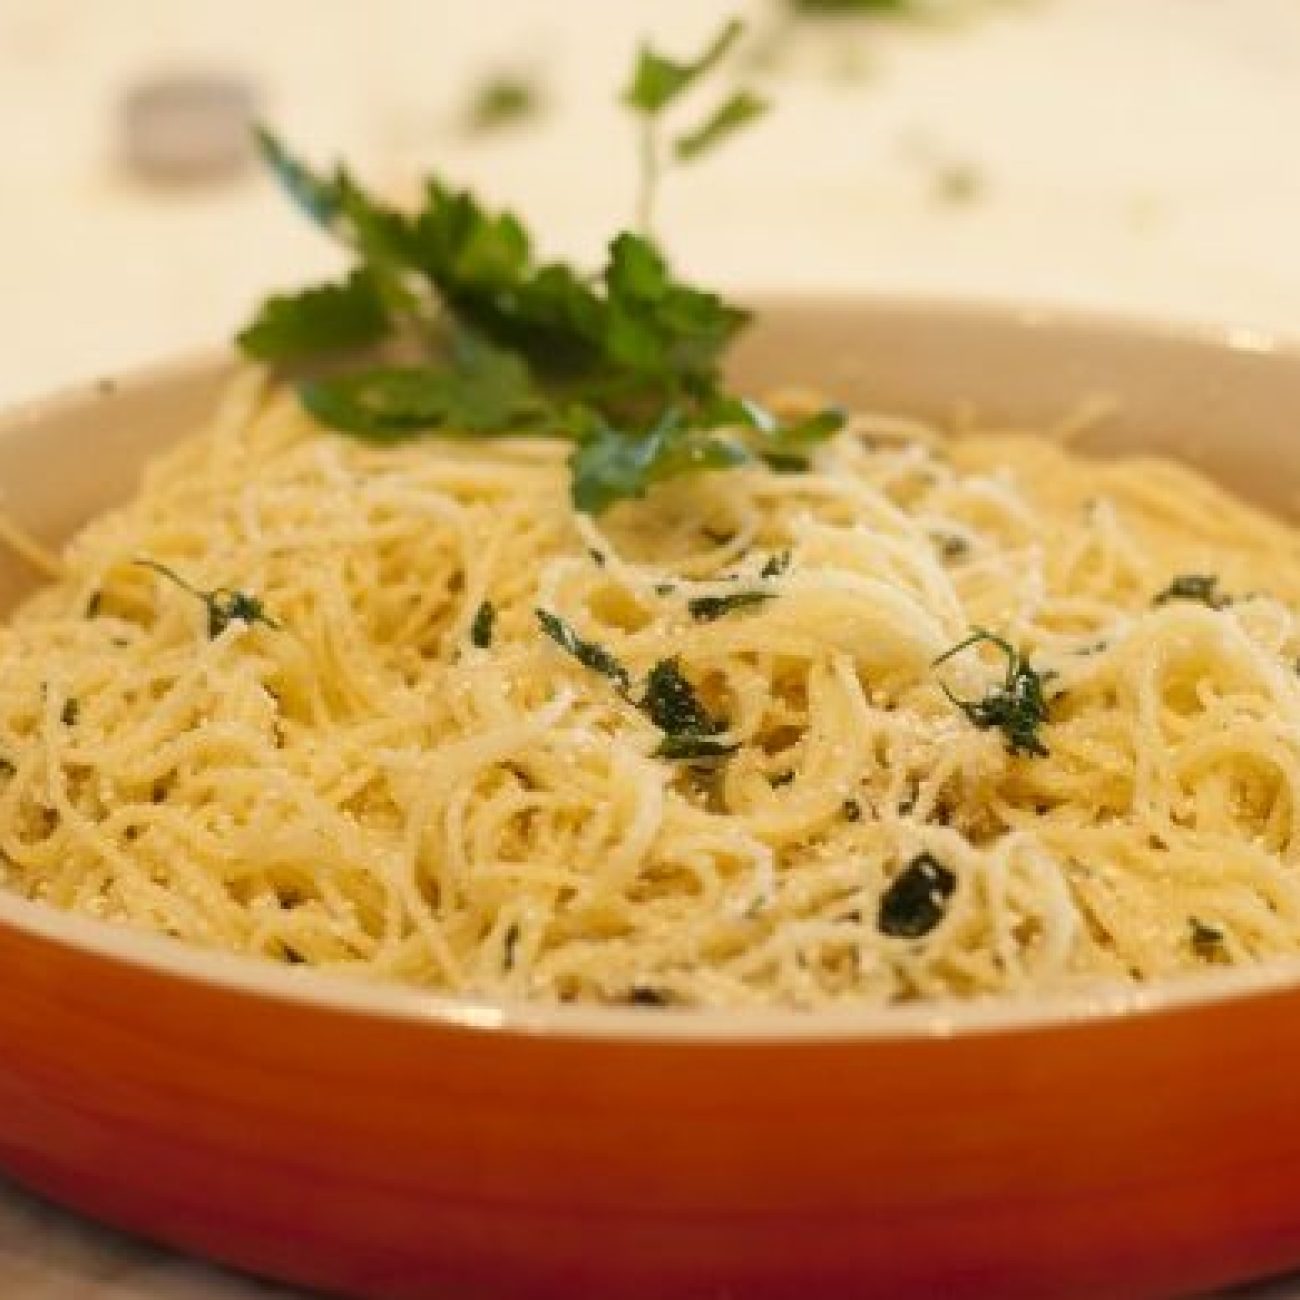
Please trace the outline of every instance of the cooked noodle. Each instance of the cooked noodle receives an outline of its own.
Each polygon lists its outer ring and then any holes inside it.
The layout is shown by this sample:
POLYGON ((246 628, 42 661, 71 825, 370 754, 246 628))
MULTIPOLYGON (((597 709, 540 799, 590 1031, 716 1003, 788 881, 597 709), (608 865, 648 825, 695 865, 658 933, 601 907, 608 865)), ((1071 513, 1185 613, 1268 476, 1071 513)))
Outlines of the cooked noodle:
POLYGON ((209 946, 447 990, 556 999, 813 1006, 1056 989, 1104 979, 1134 980, 1300 952, 1300 535, 1169 461, 1090 461, 1039 436, 948 437, 909 421, 860 415, 799 475, 760 469, 694 476, 591 520, 570 508, 565 444, 521 439, 372 446, 315 429, 289 394, 250 372, 234 384, 211 430, 154 463, 138 496, 73 539, 64 570, 0 631, 0 847, 7 886, 35 899, 209 946), (635 701, 540 632, 539 607, 608 650, 636 683, 673 656, 737 750, 704 765, 656 757, 660 733, 635 701), (997 728, 979 729, 947 695, 979 700, 1006 667, 997 646, 982 643, 935 666, 974 626, 990 629, 1047 675, 1046 755, 1012 754, 997 728), (953 874, 951 895, 925 934, 881 933, 882 897, 923 852, 953 874), (164 565, 195 588, 254 593, 273 623, 232 618, 211 638, 203 602, 140 558, 164 565), (1228 604, 1153 598, 1185 574, 1213 574, 1228 604), (743 591, 767 597, 708 620, 691 617, 688 600, 743 591), (474 618, 486 600, 497 612, 490 646, 474 645, 474 618))

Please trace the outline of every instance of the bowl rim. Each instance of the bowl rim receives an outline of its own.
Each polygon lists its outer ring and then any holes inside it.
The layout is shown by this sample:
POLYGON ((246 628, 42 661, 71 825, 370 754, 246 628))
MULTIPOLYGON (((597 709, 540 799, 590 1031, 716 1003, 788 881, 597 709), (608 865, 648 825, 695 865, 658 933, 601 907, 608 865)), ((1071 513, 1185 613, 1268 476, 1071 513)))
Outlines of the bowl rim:
MULTIPOLYGON (((821 1010, 750 1008, 646 1008, 537 1002, 488 996, 443 994, 351 974, 284 966, 253 956, 203 949, 180 940, 97 918, 65 912, 0 889, 0 932, 6 928, 47 943, 164 978, 291 1007, 402 1023, 531 1037, 704 1046, 798 1043, 874 1044, 1059 1030, 1119 1020, 1191 1012, 1262 996, 1300 993, 1300 957, 1172 977, 1149 985, 1099 984, 1043 995, 1011 994, 892 1007, 839 1005, 821 1010)), ((1108 336, 1114 343, 1135 347, 1164 346, 1267 357, 1300 370, 1300 339, 1245 325, 1188 323, 1131 314, 984 298, 902 293, 754 291, 741 296, 764 310, 864 310, 918 321, 939 316, 959 324, 1044 334, 1108 336)), ((0 439, 50 419, 93 411, 98 402, 122 396, 145 396, 158 385, 215 380, 237 360, 230 347, 214 346, 90 381, 75 382, 0 409, 0 439)))

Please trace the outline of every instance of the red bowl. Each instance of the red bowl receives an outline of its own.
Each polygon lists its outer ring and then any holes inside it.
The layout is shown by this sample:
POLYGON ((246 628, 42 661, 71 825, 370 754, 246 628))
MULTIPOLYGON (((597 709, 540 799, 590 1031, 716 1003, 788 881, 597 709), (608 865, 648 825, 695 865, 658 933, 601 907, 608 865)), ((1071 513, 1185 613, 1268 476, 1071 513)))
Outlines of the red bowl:
MULTIPOLYGON (((728 1013, 492 1005, 439 998, 214 954, 0 896, 0 1164, 21 1181, 100 1220, 268 1276, 350 1295, 404 1297, 786 1298, 930 1295, 1161 1295, 1217 1285, 1300 1264, 1300 1085, 1288 1066, 1300 1057, 1300 969, 1235 971, 1108 997, 880 1012, 728 1013)), ((1300 442, 1287 437, 1300 404, 1300 355, 1255 337, 1192 337, 1098 320, 926 303, 824 301, 774 304, 738 362, 752 383, 815 382, 878 406, 931 414, 962 399, 990 417, 1037 423, 1100 391, 1119 400, 1100 442, 1193 454, 1239 487, 1276 502, 1300 477, 1300 442)), ((28 525, 54 538, 125 492, 143 456, 196 424, 227 362, 213 358, 27 409, 0 423, 0 482, 28 525)), ((17 569, 0 571, 6 596, 19 591, 17 569)))

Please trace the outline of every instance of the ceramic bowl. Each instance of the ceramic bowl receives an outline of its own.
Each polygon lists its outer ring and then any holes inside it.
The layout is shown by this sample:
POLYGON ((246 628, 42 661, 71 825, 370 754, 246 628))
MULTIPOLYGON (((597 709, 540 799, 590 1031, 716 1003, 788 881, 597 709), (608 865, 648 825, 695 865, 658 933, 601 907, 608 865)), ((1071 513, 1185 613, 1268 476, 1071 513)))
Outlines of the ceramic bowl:
MULTIPOLYGON (((687 1012, 505 1005, 443 999, 206 953, 0 895, 0 1166, 48 1196, 116 1226, 271 1277, 354 1296, 674 1300, 994 1295, 1152 1296, 1194 1290, 1300 1265, 1300 973, 1294 966, 1221 974, 1106 998, 835 1014, 687 1012)), ((749 385, 807 382, 876 407, 943 417, 959 408, 991 422, 1039 425, 1097 397, 1111 404, 1090 445, 1154 450, 1191 458, 1272 506, 1286 510, 1300 475, 1300 354, 1248 332, 1193 335, 1108 320, 925 301, 773 300, 736 361, 749 385)), ((145 456, 197 427, 230 363, 218 355, 33 404, 0 420, 0 484, 8 510, 51 541, 128 492, 145 456)), ((0 567, 0 600, 14 600, 29 579, 8 559, 0 567)))

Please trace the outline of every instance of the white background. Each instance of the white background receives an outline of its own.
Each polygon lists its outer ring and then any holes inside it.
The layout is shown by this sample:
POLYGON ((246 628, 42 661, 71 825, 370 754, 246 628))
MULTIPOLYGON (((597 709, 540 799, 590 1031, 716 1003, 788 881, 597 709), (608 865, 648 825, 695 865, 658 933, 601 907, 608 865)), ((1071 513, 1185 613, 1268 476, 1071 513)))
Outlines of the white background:
MULTIPOLYGON (((996 5, 961 28, 825 20, 783 38, 782 73, 767 80, 778 110, 724 153, 675 178, 666 189, 661 233, 680 264, 725 286, 912 289, 1063 302, 1210 322, 1230 320, 1300 334, 1300 4, 1295 0, 1034 0, 996 5), (959 206, 935 201, 932 157, 976 165, 986 181, 980 201, 959 206)), ((742 11, 761 32, 772 29, 777 0, 308 0, 0 0, 0 402, 226 338, 261 293, 329 265, 328 249, 253 172, 230 186, 173 191, 136 183, 117 161, 117 109, 126 88, 157 70, 212 68, 245 74, 258 88, 266 115, 314 158, 345 154, 375 181, 400 192, 426 163, 528 213, 547 249, 591 259, 631 207, 635 159, 629 128, 612 101, 636 35, 647 30, 686 52, 727 12, 742 11), (554 111, 534 125, 484 140, 466 140, 456 121, 474 80, 488 69, 533 65, 549 84, 554 111)))

